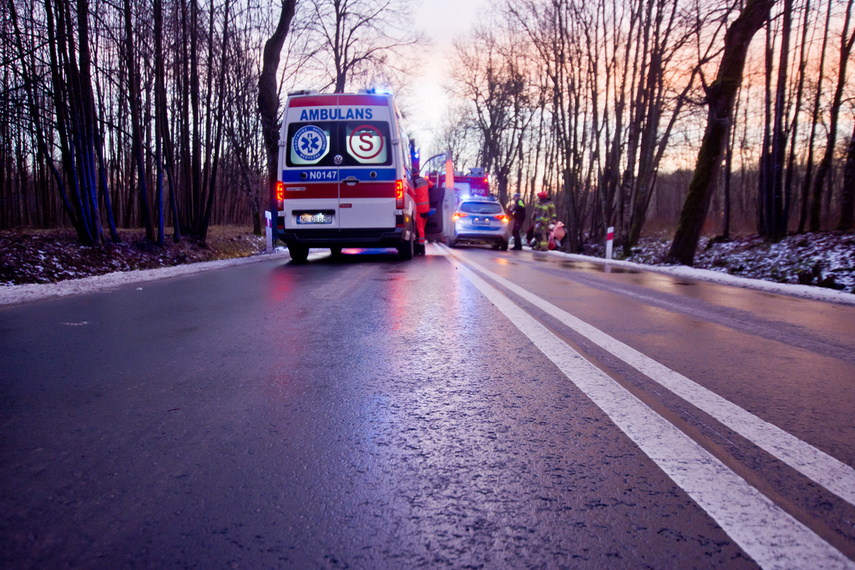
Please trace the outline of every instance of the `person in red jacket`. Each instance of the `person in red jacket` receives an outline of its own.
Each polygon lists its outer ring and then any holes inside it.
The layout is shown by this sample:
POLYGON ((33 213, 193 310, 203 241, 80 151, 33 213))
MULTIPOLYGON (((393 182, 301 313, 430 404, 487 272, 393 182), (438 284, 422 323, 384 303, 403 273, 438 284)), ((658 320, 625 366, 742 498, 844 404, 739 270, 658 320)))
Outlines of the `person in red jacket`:
POLYGON ((434 185, 416 172, 412 178, 412 182, 415 189, 416 213, 416 223, 418 235, 418 240, 415 252, 424 256, 426 243, 425 234, 425 229, 430 210, 429 195, 429 189, 434 185))

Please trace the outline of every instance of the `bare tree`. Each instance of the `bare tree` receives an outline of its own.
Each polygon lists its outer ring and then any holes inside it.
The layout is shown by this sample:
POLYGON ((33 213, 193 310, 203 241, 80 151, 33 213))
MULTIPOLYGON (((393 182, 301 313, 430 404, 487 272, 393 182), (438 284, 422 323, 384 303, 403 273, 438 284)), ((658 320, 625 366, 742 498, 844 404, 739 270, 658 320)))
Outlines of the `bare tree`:
MULTIPOLYGON (((785 238, 788 222, 788 213, 785 209, 783 178, 786 155, 786 97, 788 88, 787 75, 789 68, 790 39, 792 23, 793 0, 783 0, 782 11, 782 25, 777 83, 775 91, 774 112, 770 148, 764 150, 768 151, 767 161, 762 165, 765 181, 762 189, 763 205, 763 218, 762 229, 768 239, 775 241, 785 238)), ((767 27, 767 37, 772 33, 771 22, 767 27)), ((771 82, 771 65, 767 77, 771 82)), ((771 64, 771 49, 768 58, 771 64)))
POLYGON ((154 230, 150 213, 146 185, 145 160, 143 146, 143 129, 141 121, 139 80, 134 48, 134 26, 130 0, 123 0, 125 29, 125 52, 127 68, 127 92, 128 102, 131 112, 133 154, 137 169, 139 192, 139 202, 143 218, 143 223, 146 230, 146 236, 149 241, 155 241, 154 230))
MULTIPOLYGON (((0 202, 0 225, 30 223, 41 225, 72 224, 83 242, 96 243, 102 239, 102 225, 118 240, 113 215, 126 227, 146 226, 146 237, 159 244, 163 242, 163 226, 172 222, 176 241, 184 234, 203 241, 210 223, 258 222, 260 181, 264 172, 259 118, 254 107, 260 66, 251 55, 268 8, 255 0, 243 1, 237 9, 234 0, 190 0, 99 2, 88 0, 2 0, 13 17, 0 23, 0 48, 11 57, 0 58, 0 79, 4 87, 0 100, 0 121, 17 136, 5 136, 0 147, 0 197, 12 199, 0 202), (232 184, 238 169, 242 183, 232 184), (15 106, 4 103, 14 97, 19 103, 15 106), (14 213, 5 204, 15 204, 14 213)), ((289 53, 283 75, 294 82, 298 67, 289 53)), ((278 96, 274 70, 274 98, 278 96)))
MULTIPOLYGON (((791 210, 791 206, 796 167, 796 148, 799 129, 799 118, 801 113, 807 65, 807 50, 811 5, 811 0, 805 0, 801 42, 799 52, 799 64, 797 74, 798 78, 797 83, 792 126, 791 131, 790 145, 785 184, 785 211, 789 214, 791 210)), ((798 223, 803 224, 803 215, 798 223)))
POLYGON ((836 143, 840 109, 843 102, 843 93, 846 83, 848 61, 855 41, 855 30, 850 34, 850 27, 854 0, 848 0, 846 6, 845 20, 841 38, 838 68, 838 80, 831 106, 830 115, 825 153, 818 166, 812 196, 810 218, 810 231, 819 231, 821 223, 822 203, 823 191, 830 173, 836 143))
MULTIPOLYGON (((276 78, 282 49, 295 11, 296 0, 282 0, 280 17, 275 31, 265 43, 263 54, 263 66, 258 82, 258 105, 262 128, 262 134, 267 154, 267 169, 269 196, 269 208, 271 212, 276 212, 276 193, 279 129, 278 111, 279 103, 276 78)), ((275 240, 277 235, 277 224, 273 222, 273 235, 275 240)))
POLYGON ((841 214, 837 229, 842 231, 851 230, 855 225, 855 130, 849 140, 849 142, 844 170, 844 178, 841 193, 841 214))
POLYGON ((707 89, 707 103, 709 108, 707 125, 698 155, 695 171, 681 215, 679 224, 667 257, 684 265, 692 265, 699 240, 709 207, 724 148, 734 102, 742 79, 747 51, 753 37, 766 20, 775 0, 748 0, 740 14, 729 28, 725 37, 725 47, 716 79, 707 89))
POLYGON ((481 145, 479 156, 480 165, 496 177, 500 201, 507 201, 509 180, 523 140, 523 135, 532 117, 531 108, 531 87, 528 81, 524 61, 509 36, 501 40, 495 32, 495 28, 479 27, 467 43, 458 43, 455 48, 457 63, 454 74, 458 95, 470 104, 472 111, 472 125, 478 133, 481 145))
POLYGON ((473 146, 478 147, 479 143, 475 139, 479 136, 477 131, 470 127, 476 121, 464 106, 459 105, 448 108, 442 120, 433 133, 434 141, 434 146, 428 154, 430 155, 450 152, 454 165, 473 164, 476 159, 477 151, 472 151, 473 146))
POLYGON ((307 0, 310 36, 309 41, 315 44, 310 50, 314 59, 325 72, 329 82, 321 88, 333 86, 336 93, 344 92, 348 85, 378 72, 388 73, 396 69, 403 70, 406 65, 406 49, 424 43, 424 38, 416 34, 411 23, 411 13, 410 0, 307 0))
POLYGON ((829 36, 830 24, 832 20, 832 0, 828 0, 825 25, 826 32, 823 37, 818 68, 817 84, 815 90, 809 132, 808 151, 805 174, 803 182, 801 212, 798 231, 803 233, 808 217, 808 207, 813 177, 814 155, 814 145, 817 128, 820 119, 822 88, 825 70, 825 61, 829 36))

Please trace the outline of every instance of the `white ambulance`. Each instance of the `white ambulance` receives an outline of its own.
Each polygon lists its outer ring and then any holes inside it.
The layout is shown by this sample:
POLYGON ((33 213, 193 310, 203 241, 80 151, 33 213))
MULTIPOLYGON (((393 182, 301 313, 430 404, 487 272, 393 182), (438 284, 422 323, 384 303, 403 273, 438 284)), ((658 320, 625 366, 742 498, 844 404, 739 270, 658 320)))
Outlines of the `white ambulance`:
POLYGON ((414 191, 410 182, 412 168, 407 137, 401 127, 399 115, 391 95, 365 91, 355 94, 325 94, 303 91, 288 95, 279 144, 279 179, 277 184, 278 236, 287 244, 293 262, 305 262, 310 248, 330 248, 334 255, 349 247, 395 247, 403 259, 412 259, 416 239, 414 191))

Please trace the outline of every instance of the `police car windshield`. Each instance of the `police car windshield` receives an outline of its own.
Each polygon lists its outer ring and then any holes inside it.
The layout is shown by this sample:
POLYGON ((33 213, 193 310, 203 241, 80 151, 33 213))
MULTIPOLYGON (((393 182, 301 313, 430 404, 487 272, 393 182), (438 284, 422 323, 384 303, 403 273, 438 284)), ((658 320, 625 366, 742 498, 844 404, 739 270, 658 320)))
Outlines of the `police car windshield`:
POLYGON ((480 214, 498 214, 503 212, 502 206, 500 204, 493 202, 463 202, 460 207, 460 211, 465 213, 480 214))

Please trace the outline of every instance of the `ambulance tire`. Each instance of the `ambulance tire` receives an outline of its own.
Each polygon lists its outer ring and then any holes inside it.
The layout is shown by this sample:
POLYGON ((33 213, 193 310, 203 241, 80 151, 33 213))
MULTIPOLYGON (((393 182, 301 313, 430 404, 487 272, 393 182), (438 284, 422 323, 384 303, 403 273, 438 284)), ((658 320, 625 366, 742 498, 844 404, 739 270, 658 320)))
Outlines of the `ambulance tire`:
POLYGON ((397 248, 399 254, 399 258, 403 260, 409 260, 413 259, 415 252, 415 245, 414 232, 410 232, 410 238, 406 241, 399 244, 397 248))
POLYGON ((309 251, 308 246, 305 246, 294 243, 286 243, 292 261, 295 263, 306 263, 309 251))
POLYGON ((343 248, 341 247, 332 247, 331 249, 330 247, 331 255, 331 256, 337 258, 341 256, 343 248))

